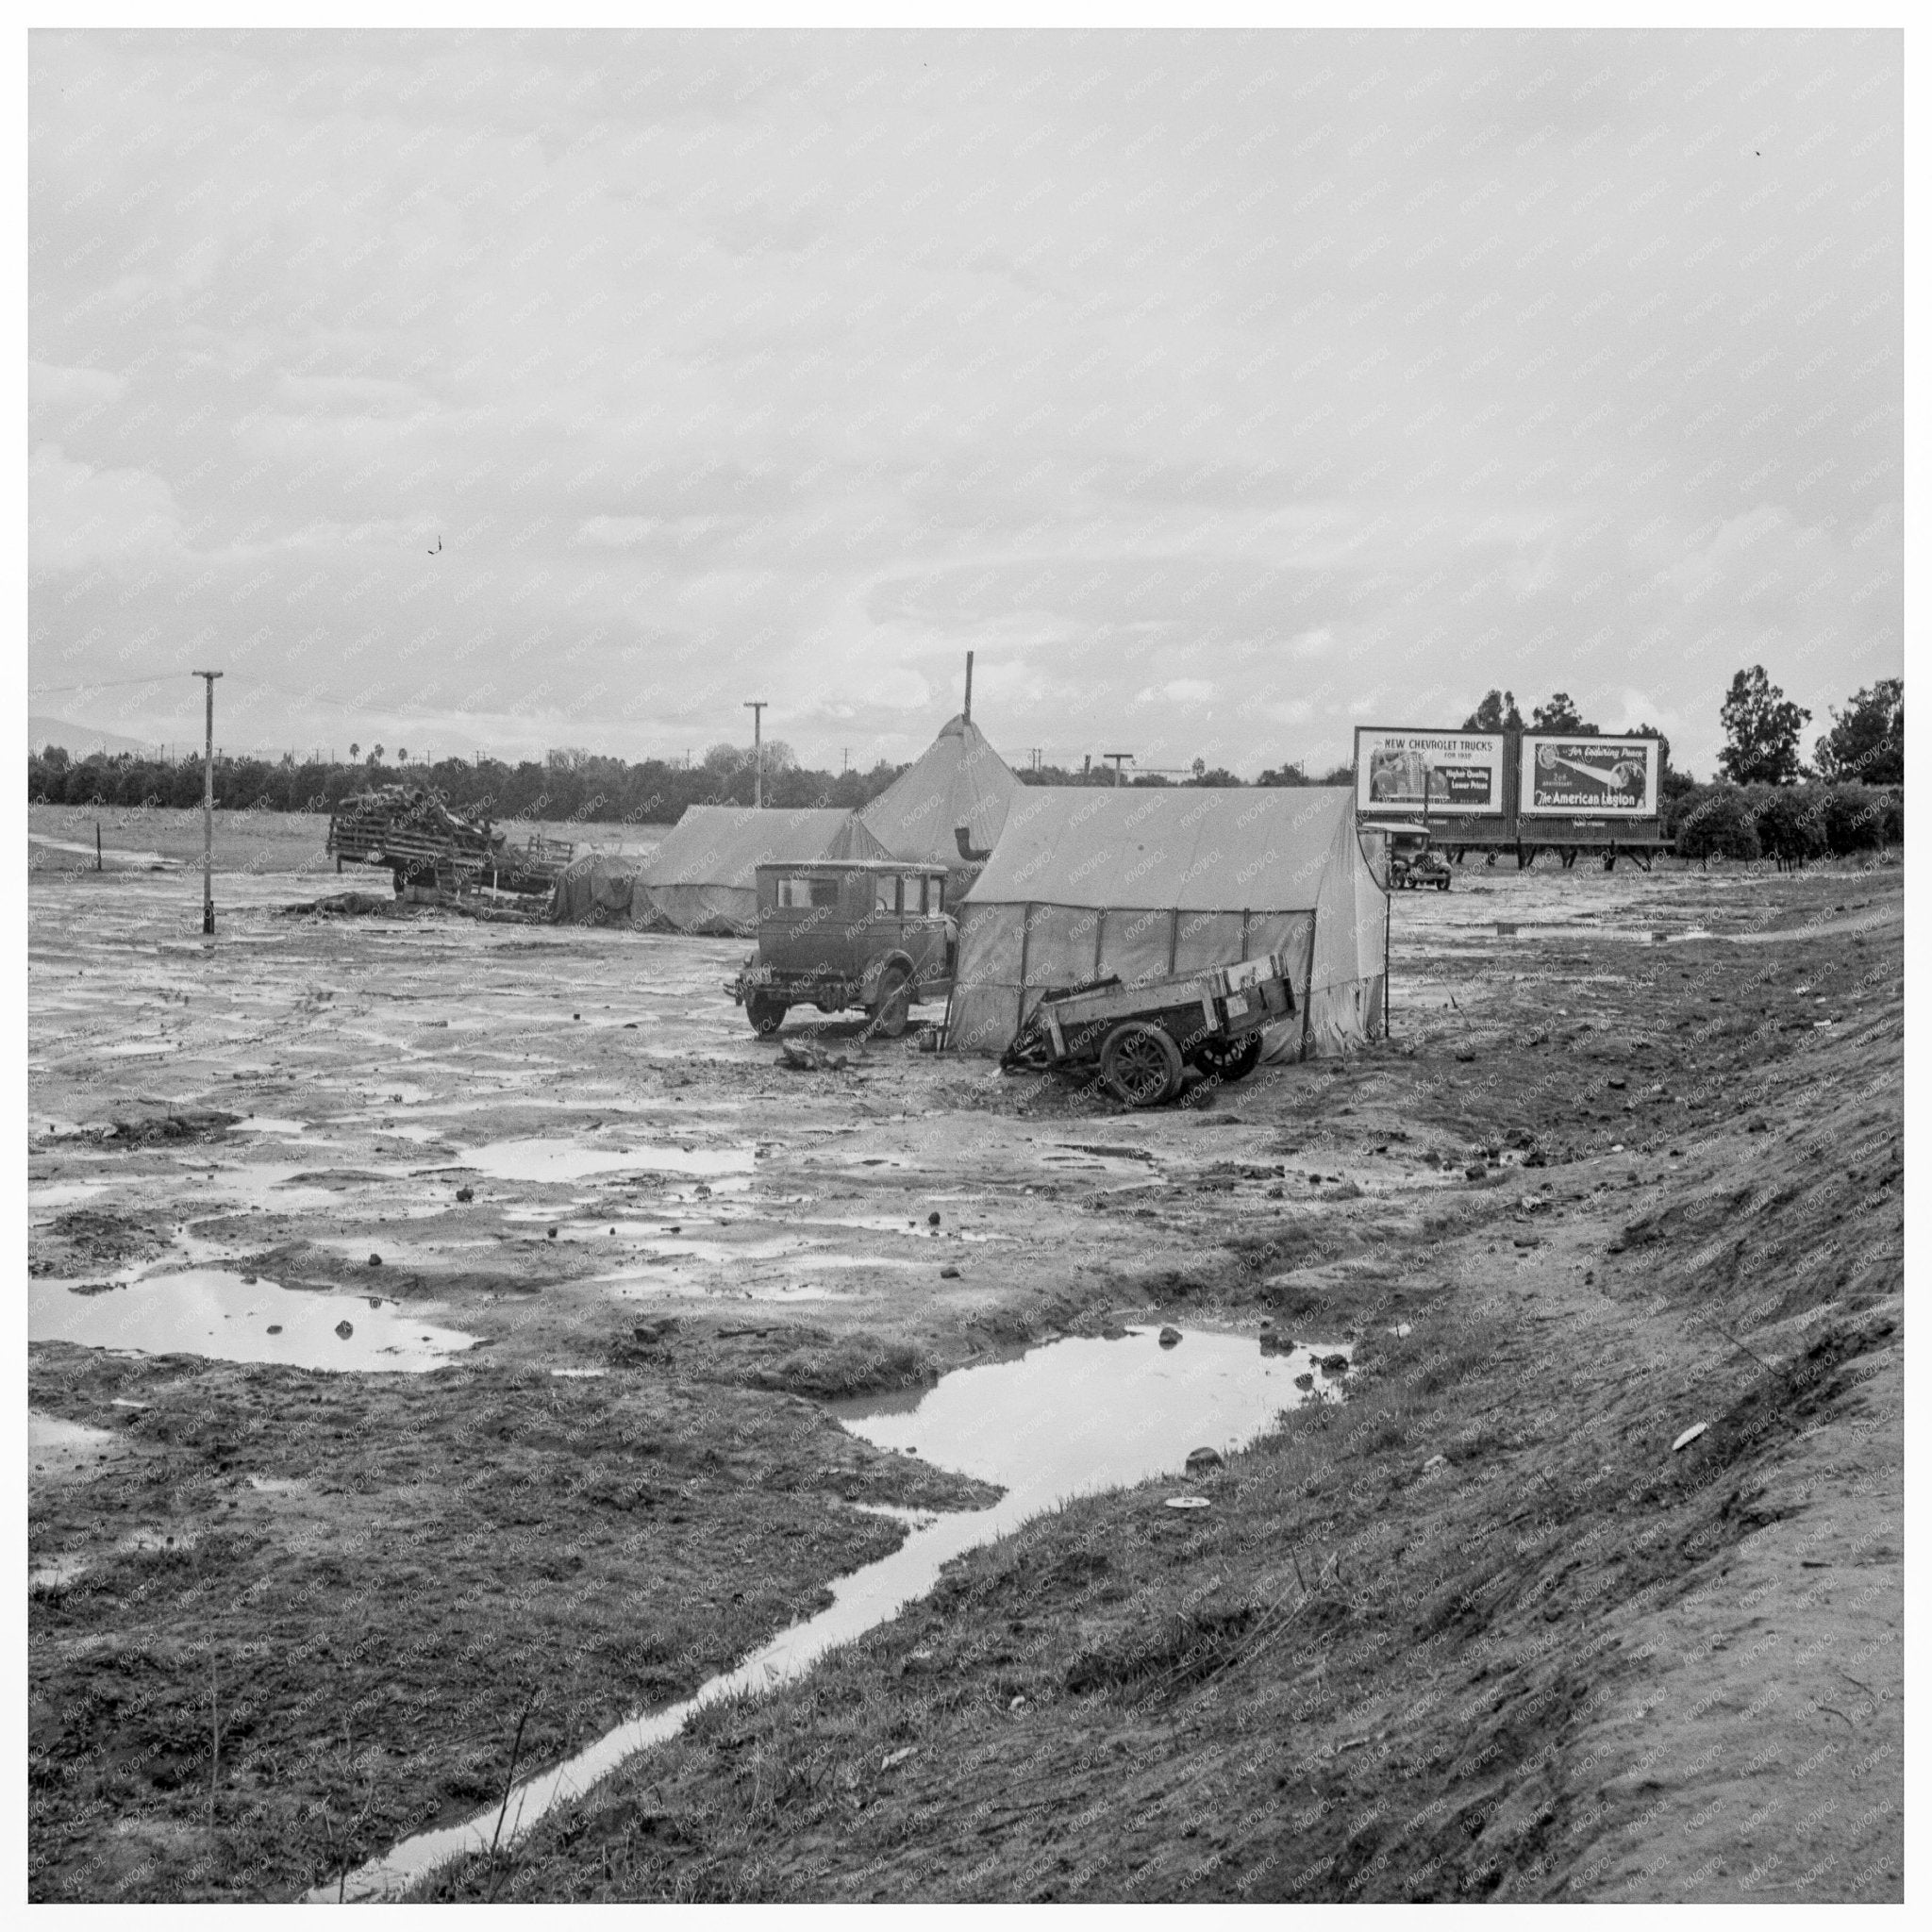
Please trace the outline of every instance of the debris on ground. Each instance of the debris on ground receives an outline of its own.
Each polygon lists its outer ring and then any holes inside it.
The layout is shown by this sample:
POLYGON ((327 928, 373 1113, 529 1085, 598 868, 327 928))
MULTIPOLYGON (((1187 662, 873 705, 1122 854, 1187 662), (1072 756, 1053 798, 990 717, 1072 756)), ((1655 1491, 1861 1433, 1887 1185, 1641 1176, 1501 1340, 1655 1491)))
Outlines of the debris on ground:
POLYGON ((818 1072, 841 1070, 849 1064, 849 1058, 845 1053, 829 1054, 810 1039, 795 1041, 780 1039, 779 1043, 781 1064, 794 1071, 818 1072))
POLYGON ((386 916, 397 914, 402 908, 392 893, 378 894, 353 891, 327 895, 311 901, 291 903, 281 908, 285 915, 358 916, 386 916))
POLYGON ((211 1109, 182 1109, 153 1115, 116 1121, 94 1137, 104 1143, 119 1146, 144 1146, 159 1141, 202 1141, 217 1139, 241 1121, 241 1115, 211 1109))

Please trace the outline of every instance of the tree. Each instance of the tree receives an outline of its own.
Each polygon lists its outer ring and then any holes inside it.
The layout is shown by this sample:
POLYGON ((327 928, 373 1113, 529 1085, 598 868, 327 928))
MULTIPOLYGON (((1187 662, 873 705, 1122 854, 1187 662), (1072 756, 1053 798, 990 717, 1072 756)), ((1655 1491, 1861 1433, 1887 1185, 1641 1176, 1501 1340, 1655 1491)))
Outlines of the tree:
POLYGON ((1680 857, 1700 858, 1707 870, 1708 858, 1715 856, 1748 860, 1761 856, 1756 822, 1742 792, 1734 786, 1717 786, 1684 816, 1675 834, 1675 846, 1680 857))
POLYGON ((384 747, 378 742, 373 746, 369 756, 368 762, 372 769, 378 765, 384 755, 384 747))
POLYGON ((1525 727, 1512 692, 1491 689, 1485 696, 1476 708, 1465 721, 1463 729, 1488 731, 1521 731, 1525 727))
POLYGON ((1659 774, 1668 774, 1671 770, 1671 747, 1669 738, 1658 729, 1646 724, 1641 724, 1626 730, 1623 735, 1628 737, 1656 739, 1659 743, 1659 774))
POLYGON ((1822 802, 1814 793, 1795 787, 1775 788, 1768 796, 1754 802, 1757 833, 1763 851, 1775 860, 1779 870, 1801 869, 1806 859, 1822 855, 1827 848, 1825 813, 1822 802))
POLYGON ((1904 783, 1904 743, 1903 678, 1882 679, 1852 695, 1843 713, 1832 708, 1833 728, 1816 741, 1815 756, 1819 771, 1826 779, 1884 786, 1904 783))
POLYGON ((720 742, 712 745, 706 752, 702 762, 704 769, 717 778, 727 778, 737 773, 745 760, 745 755, 727 742, 720 742))
POLYGON ((407 764, 408 758, 407 748, 399 747, 397 753, 397 758, 399 764, 407 764))
POLYGON ((1530 728, 1538 732, 1579 736, 1598 736, 1598 727, 1584 721, 1568 693, 1559 691, 1533 711, 1530 728))
POLYGON ((360 754, 360 745, 353 741, 349 748, 349 754, 351 760, 357 759, 360 754))
POLYGON ((1826 793, 1824 810, 1824 834, 1831 854, 1841 857, 1887 843, 1889 799, 1884 792, 1853 783, 1833 785, 1826 793))
POLYGON ((1737 672, 1719 714, 1728 740, 1718 759, 1721 770, 1734 784, 1795 782, 1801 771, 1798 750, 1799 732, 1810 717, 1809 711, 1785 699, 1782 690, 1771 683, 1761 664, 1737 672))

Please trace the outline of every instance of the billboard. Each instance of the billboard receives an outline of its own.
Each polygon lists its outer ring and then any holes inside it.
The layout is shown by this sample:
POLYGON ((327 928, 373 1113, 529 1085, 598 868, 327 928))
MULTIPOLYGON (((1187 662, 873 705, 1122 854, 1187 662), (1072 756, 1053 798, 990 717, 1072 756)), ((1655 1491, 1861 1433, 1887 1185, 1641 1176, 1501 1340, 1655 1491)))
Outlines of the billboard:
POLYGON ((1656 817, 1659 808, 1659 744, 1655 739, 1525 735, 1521 743, 1520 815, 1634 818, 1656 817))
POLYGON ((1357 807, 1362 814, 1420 815, 1426 805, 1430 814, 1502 815, 1505 742, 1502 734, 1454 730, 1421 730, 1358 727, 1356 734, 1357 807))

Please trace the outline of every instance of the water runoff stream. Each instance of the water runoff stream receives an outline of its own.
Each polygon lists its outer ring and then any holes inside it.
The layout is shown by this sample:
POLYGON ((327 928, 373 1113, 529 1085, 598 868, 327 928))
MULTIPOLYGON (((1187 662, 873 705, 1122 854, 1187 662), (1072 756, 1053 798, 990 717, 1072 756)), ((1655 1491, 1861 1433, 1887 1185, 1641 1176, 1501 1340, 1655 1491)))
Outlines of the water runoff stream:
POLYGON ((1327 1345, 1262 1356, 1254 1339, 1191 1329, 1169 1348, 1148 1328, 1116 1340, 1069 1339, 1036 1348, 1016 1359, 977 1364, 948 1374, 930 1389, 878 1400, 831 1405, 845 1427, 871 1442, 1004 1487, 1002 1499, 982 1510, 940 1513, 891 1510, 912 1526, 898 1550, 834 1582, 831 1606, 790 1628, 680 1703, 625 1722, 574 1757, 511 1789, 508 1801, 460 1824, 412 1837, 381 1857, 308 1895, 315 1901, 392 1899, 451 1859, 509 1845, 555 1808, 581 1795, 629 1757, 675 1737, 695 1711, 722 1698, 768 1690, 800 1675, 829 1650, 857 1639, 931 1590, 944 1564, 1067 1499, 1176 1474, 1195 1447, 1238 1450, 1265 1431, 1282 1411, 1324 1396, 1317 1362, 1327 1345), (1297 1389, 1294 1378, 1313 1373, 1312 1390, 1297 1389))

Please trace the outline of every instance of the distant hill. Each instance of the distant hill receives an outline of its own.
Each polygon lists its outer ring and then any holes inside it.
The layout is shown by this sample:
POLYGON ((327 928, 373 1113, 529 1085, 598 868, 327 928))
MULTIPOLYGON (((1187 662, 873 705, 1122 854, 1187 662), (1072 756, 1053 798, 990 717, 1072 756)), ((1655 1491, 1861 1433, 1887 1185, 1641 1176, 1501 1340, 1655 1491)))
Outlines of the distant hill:
POLYGON ((77 758, 94 752, 145 752, 157 749, 157 741, 137 739, 52 717, 31 715, 28 720, 28 750, 37 752, 58 745, 77 758))

